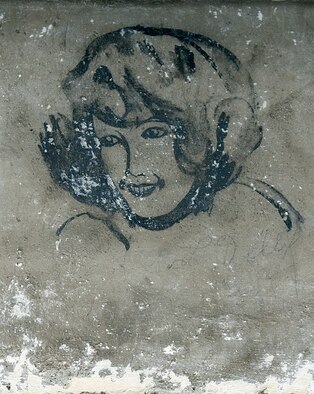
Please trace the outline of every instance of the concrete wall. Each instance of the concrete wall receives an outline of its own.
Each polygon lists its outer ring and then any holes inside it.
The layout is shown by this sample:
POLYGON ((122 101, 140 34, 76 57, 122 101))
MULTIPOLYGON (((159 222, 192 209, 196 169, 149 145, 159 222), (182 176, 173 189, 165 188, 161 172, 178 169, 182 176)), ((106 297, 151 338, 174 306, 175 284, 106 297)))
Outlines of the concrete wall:
POLYGON ((311 4, 278 2, 117 2, 17 1, 0 1, 0 158, 1 162, 0 321, 0 393, 242 393, 313 393, 313 261, 314 249, 313 192, 314 144, 313 121, 313 8, 311 4), (144 147, 151 150, 144 154, 131 133, 125 137, 130 147, 131 165, 146 163, 150 170, 138 183, 152 183, 154 172, 166 180, 164 188, 159 185, 151 196, 140 196, 126 188, 117 195, 109 191, 105 170, 119 171, 126 166, 125 145, 104 146, 110 114, 95 116, 96 109, 113 108, 118 103, 121 107, 115 111, 126 124, 122 127, 112 121, 110 135, 121 136, 124 132, 142 127, 136 116, 151 117, 159 113, 168 128, 167 136, 146 139, 144 147), (141 42, 153 42, 163 60, 159 64, 150 53, 118 38, 112 39, 113 44, 139 52, 127 55, 111 45, 99 52, 83 75, 69 74, 81 59, 86 48, 95 38, 121 28, 137 25, 180 29, 209 37, 220 45, 194 39, 183 42, 165 32, 158 38, 140 32, 141 42), (180 136, 173 119, 185 119, 190 138, 174 160, 172 145, 180 136), (92 84, 94 61, 99 65, 110 64, 111 76, 100 74, 106 84, 92 84), (145 84, 158 96, 180 108, 165 114, 168 107, 142 93, 145 84), (122 60, 143 85, 139 89, 135 81, 116 75, 122 60), (165 225, 133 218, 132 211, 146 218, 166 214, 165 225), (188 202, 170 215, 193 185, 195 178, 198 182, 188 202), (57 236, 56 232, 68 218, 84 212, 90 212, 68 223, 57 236), (185 160, 190 167, 178 169, 179 161, 193 151, 193 159, 185 160), (81 124, 91 116, 93 123, 89 135, 81 124), (55 115, 67 139, 63 140, 53 118, 48 115, 55 115), (90 136, 94 137, 96 159, 91 156, 90 136), (154 70, 148 70, 145 61, 150 58, 154 70), (226 143, 219 154, 219 137, 226 143), (215 71, 210 59, 215 61, 221 76, 215 71), (131 205, 131 211, 121 207, 126 201, 131 205), (42 131, 42 152, 38 148, 42 131), (195 41, 205 53, 195 49, 195 41), (203 175, 211 165, 210 175, 203 175), (144 227, 155 226, 156 232, 144 227), (126 103, 132 109, 126 114, 126 103), (102 157, 105 165, 99 168, 102 157))

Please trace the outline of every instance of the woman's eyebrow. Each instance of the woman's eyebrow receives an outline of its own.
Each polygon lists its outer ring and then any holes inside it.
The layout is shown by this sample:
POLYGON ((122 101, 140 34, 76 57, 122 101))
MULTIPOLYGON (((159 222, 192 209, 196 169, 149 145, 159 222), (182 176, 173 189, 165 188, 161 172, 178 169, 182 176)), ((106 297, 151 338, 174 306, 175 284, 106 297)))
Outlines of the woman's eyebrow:
POLYGON ((165 122, 165 121, 155 117, 152 117, 141 121, 138 121, 136 124, 136 128, 139 128, 141 125, 149 123, 162 123, 167 124, 167 122, 165 122))

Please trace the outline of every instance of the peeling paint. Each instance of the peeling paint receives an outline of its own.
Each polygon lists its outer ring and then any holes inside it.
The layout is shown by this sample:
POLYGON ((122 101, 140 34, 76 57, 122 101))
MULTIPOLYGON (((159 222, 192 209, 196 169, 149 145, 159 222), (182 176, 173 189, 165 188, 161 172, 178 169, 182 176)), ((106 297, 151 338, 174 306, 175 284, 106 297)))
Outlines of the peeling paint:
POLYGON ((30 361, 27 357, 29 349, 25 348, 18 357, 7 358, 13 366, 13 372, 5 373, 1 372, 1 385, 7 385, 10 389, 4 388, 0 389, 0 394, 62 394, 98 393, 115 394, 143 394, 156 388, 157 381, 161 379, 168 382, 170 388, 166 391, 160 389, 158 393, 178 394, 183 393, 216 394, 297 394, 312 394, 314 390, 314 363, 305 362, 297 367, 291 377, 281 380, 273 376, 268 376, 264 382, 251 382, 239 379, 220 382, 211 381, 205 384, 203 389, 195 389, 186 375, 178 375, 169 369, 161 370, 154 368, 142 370, 134 370, 129 366, 123 369, 113 366, 110 360, 104 360, 96 363, 87 377, 73 377, 66 386, 54 385, 47 385, 43 383, 43 376, 30 361), (106 376, 102 376, 102 371, 106 371, 106 376))

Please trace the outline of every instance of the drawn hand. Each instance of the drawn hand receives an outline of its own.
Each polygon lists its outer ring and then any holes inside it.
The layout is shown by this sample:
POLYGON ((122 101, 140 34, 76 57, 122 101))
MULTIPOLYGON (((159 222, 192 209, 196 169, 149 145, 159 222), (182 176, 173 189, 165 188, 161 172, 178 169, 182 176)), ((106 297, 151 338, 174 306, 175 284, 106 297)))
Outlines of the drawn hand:
POLYGON ((74 124, 60 113, 58 118, 52 115, 50 117, 50 124, 46 123, 44 125, 45 132, 40 134, 41 143, 39 146, 44 159, 48 166, 52 177, 60 186, 69 191, 71 195, 81 202, 100 206, 106 201, 105 190, 102 186, 107 183, 107 179, 104 175, 100 144, 91 123, 83 123, 79 125, 74 124), (60 123, 62 121, 62 127, 65 133, 61 130, 60 123))
POLYGON ((216 167, 217 169, 215 177, 216 190, 220 190, 228 186, 236 178, 237 174, 234 174, 234 170, 236 165, 235 161, 230 160, 229 154, 225 150, 225 140, 228 136, 229 128, 230 117, 224 112, 222 112, 218 119, 216 130, 216 150, 213 156, 213 162, 212 167, 216 167))
POLYGON ((52 115, 49 115, 50 123, 44 123, 44 133, 40 133, 40 138, 41 144, 38 146, 46 162, 53 178, 58 184, 60 181, 62 172, 70 167, 72 163, 71 144, 73 144, 74 132, 67 118, 60 114, 59 113, 60 119, 52 115), (67 132, 67 139, 60 129, 59 122, 62 118, 67 132))

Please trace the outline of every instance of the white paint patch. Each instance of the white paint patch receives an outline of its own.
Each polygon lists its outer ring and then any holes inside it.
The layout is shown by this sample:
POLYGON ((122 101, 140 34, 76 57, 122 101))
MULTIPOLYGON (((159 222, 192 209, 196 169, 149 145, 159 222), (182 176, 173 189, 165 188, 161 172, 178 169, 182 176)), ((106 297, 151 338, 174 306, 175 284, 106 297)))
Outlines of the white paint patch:
POLYGON ((4 18, 5 14, 3 13, 4 14, 0 14, 0 20, 1 22, 4 18))
MULTIPOLYGON (((1 362, 12 367, 1 370, 1 386, 0 393, 15 394, 78 394, 84 392, 114 394, 142 394, 158 389, 160 380, 167 382, 170 388, 166 391, 161 390, 157 392, 171 394, 191 393, 208 394, 257 394, 263 392, 269 394, 314 394, 314 363, 304 362, 298 366, 289 378, 279 379, 271 375, 263 382, 249 382, 243 379, 224 381, 212 381, 206 384, 204 389, 201 388, 197 391, 193 391, 191 383, 187 376, 175 374, 171 369, 162 370, 155 368, 134 371, 129 365, 123 369, 112 366, 111 360, 103 360, 98 362, 90 369, 89 376, 80 377, 74 376, 66 386, 55 384, 44 384, 49 380, 45 380, 43 373, 38 371, 28 358, 29 349, 24 348, 19 357, 9 356, 1 362), (108 371, 105 377, 101 375, 104 370, 108 371), (3 388, 10 383, 10 390, 3 388)), ((71 376, 76 374, 69 368, 66 372, 71 376)), ((66 350, 67 346, 60 345, 60 350, 66 350)))
POLYGON ((263 15, 261 11, 259 9, 258 14, 258 16, 257 16, 260 21, 264 20, 263 19, 263 15))
POLYGON ((61 239, 60 239, 56 241, 55 242, 56 251, 59 251, 59 247, 61 242, 61 239))
POLYGON ((89 357, 93 356, 95 353, 96 352, 94 348, 88 343, 86 343, 85 349, 84 351, 86 356, 89 357))
POLYGON ((274 356, 272 355, 266 354, 264 358, 263 362, 261 366, 261 368, 266 367, 264 368, 268 368, 272 365, 274 358, 274 356))
POLYGON ((313 394, 314 390, 313 369, 314 363, 307 362, 301 367, 296 370, 293 377, 280 380, 273 376, 269 376, 264 383, 252 383, 242 380, 227 381, 218 383, 216 382, 212 382, 206 385, 205 394, 256 394, 260 393, 275 394, 313 394))
POLYGON ((68 176, 65 172, 61 172, 61 179, 65 181, 68 181, 73 191, 76 195, 87 196, 92 192, 93 188, 99 187, 99 184, 95 182, 92 178, 86 175, 85 176, 75 177, 73 173, 68 176))
POLYGON ((34 33, 29 36, 31 38, 41 38, 45 36, 48 36, 53 28, 53 26, 54 25, 50 24, 46 27, 47 26, 42 27, 41 31, 39 32, 34 33))
POLYGON ((9 289, 9 293, 13 292, 12 298, 14 303, 14 304, 11 311, 11 317, 19 319, 30 316, 31 312, 31 303, 27 296, 26 295, 23 289, 17 282, 13 281, 12 281, 9 286, 8 291, 9 289))
POLYGON ((59 350, 66 352, 69 352, 70 351, 70 347, 68 345, 64 344, 63 344, 59 346, 59 350))
POLYGON ((262 109, 266 109, 267 105, 267 101, 265 100, 264 100, 261 106, 262 109))
POLYGON ((196 190, 194 195, 191 200, 191 205, 195 205, 195 201, 199 193, 199 188, 196 189, 198 190, 196 190))
POLYGON ((23 343, 26 347, 27 345, 28 350, 34 349, 42 346, 42 341, 40 340, 36 337, 29 337, 28 335, 24 334, 23 335, 23 343))
POLYGON ((179 347, 175 347, 173 343, 169 345, 164 348, 163 349, 163 353, 167 355, 173 355, 180 351, 181 350, 183 349, 179 347))
POLYGON ((155 382, 154 377, 164 380, 173 387, 172 393, 182 393, 184 389, 191 385, 188 377, 175 374, 172 370, 160 371, 156 368, 152 368, 138 371, 133 371, 129 365, 121 371, 121 368, 113 367, 110 360, 103 360, 97 363, 90 371, 90 376, 86 377, 74 377, 66 387, 59 385, 45 385, 39 372, 33 364, 27 359, 28 350, 24 349, 19 357, 12 357, 9 361, 13 365, 12 372, 7 373, 5 380, 1 379, 6 385, 10 384, 10 391, 0 389, 0 393, 21 394, 76 394, 86 392, 100 393, 105 391, 108 394, 128 393, 129 394, 144 394, 146 391, 155 387, 155 382), (108 374, 104 377, 100 376, 103 370, 107 370, 108 374))
POLYGON ((237 331, 236 335, 228 335, 224 333, 222 334, 225 341, 242 341, 243 339, 240 333, 238 332, 237 331))

